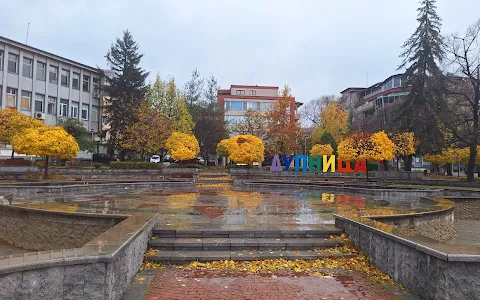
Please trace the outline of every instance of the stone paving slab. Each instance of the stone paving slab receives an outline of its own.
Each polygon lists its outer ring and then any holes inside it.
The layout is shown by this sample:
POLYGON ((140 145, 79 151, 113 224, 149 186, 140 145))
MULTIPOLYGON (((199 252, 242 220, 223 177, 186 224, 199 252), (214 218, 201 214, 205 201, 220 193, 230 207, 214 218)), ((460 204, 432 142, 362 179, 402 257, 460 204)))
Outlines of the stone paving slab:
POLYGON ((342 299, 349 300, 419 300, 419 298, 407 291, 399 289, 393 286, 376 284, 369 280, 365 274, 336 269, 327 271, 332 275, 324 276, 312 276, 307 274, 288 271, 276 271, 272 274, 254 274, 241 271, 211 270, 196 270, 186 271, 173 268, 167 268, 158 272, 156 278, 152 281, 144 300, 177 299, 187 300, 198 299, 229 299, 296 300, 316 300, 321 299, 338 300, 342 299))

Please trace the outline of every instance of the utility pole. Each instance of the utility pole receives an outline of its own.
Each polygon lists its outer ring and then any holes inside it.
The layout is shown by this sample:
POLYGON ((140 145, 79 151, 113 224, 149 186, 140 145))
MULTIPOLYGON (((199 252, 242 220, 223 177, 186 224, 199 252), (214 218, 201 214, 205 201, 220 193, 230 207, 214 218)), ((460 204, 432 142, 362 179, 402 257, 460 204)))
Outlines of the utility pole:
POLYGON ((26 39, 26 43, 24 44, 28 45, 28 40, 29 28, 30 22, 28 22, 27 29, 26 39))

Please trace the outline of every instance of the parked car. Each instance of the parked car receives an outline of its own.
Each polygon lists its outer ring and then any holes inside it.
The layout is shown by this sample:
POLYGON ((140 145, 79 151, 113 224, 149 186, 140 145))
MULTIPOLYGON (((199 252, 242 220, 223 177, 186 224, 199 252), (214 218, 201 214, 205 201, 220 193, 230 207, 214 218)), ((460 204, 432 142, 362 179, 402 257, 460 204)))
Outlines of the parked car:
POLYGON ((93 163, 109 164, 113 159, 112 159, 111 155, 103 153, 97 153, 93 154, 93 160, 92 158, 93 163))
POLYGON ((150 162, 153 163, 160 163, 161 161, 161 159, 159 155, 152 155, 150 158, 150 162))
POLYGON ((203 165, 205 163, 205 159, 203 157, 199 156, 197 158, 199 162, 199 163, 203 165))

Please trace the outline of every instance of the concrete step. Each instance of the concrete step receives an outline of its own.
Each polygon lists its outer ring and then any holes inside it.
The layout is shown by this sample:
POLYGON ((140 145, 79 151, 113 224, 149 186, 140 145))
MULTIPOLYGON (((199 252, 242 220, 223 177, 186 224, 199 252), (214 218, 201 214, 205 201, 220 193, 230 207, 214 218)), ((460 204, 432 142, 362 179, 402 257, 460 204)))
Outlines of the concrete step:
POLYGON ((200 173, 198 174, 198 178, 214 178, 225 177, 229 177, 231 176, 227 173, 219 173, 208 172, 204 173, 200 173))
POLYGON ((322 249, 345 245, 344 241, 326 238, 159 238, 151 241, 149 247, 158 250, 181 251, 228 251, 251 250, 301 250, 322 249))
POLYGON ((219 229, 209 229, 187 230, 169 228, 159 227, 153 228, 152 235, 158 238, 327 238, 331 235, 336 236, 341 235, 342 230, 331 225, 323 225, 313 229, 293 229, 259 228, 231 230, 219 229))
POLYGON ((354 254, 334 253, 318 253, 312 250, 310 251, 305 251, 289 250, 287 251, 159 251, 154 255, 146 256, 147 260, 165 264, 179 264, 194 261, 198 261, 203 262, 223 260, 245 261, 249 261, 271 259, 280 259, 280 258, 288 260, 301 259, 319 259, 332 257, 343 258, 350 258, 358 256, 354 254))

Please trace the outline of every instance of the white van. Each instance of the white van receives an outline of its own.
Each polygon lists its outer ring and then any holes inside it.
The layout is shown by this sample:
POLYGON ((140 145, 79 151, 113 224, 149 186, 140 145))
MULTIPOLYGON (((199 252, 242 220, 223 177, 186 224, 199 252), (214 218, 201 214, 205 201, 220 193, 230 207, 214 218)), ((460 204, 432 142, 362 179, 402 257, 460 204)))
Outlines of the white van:
POLYGON ((152 155, 150 158, 150 162, 153 163, 160 163, 161 161, 160 156, 158 155, 152 155))

